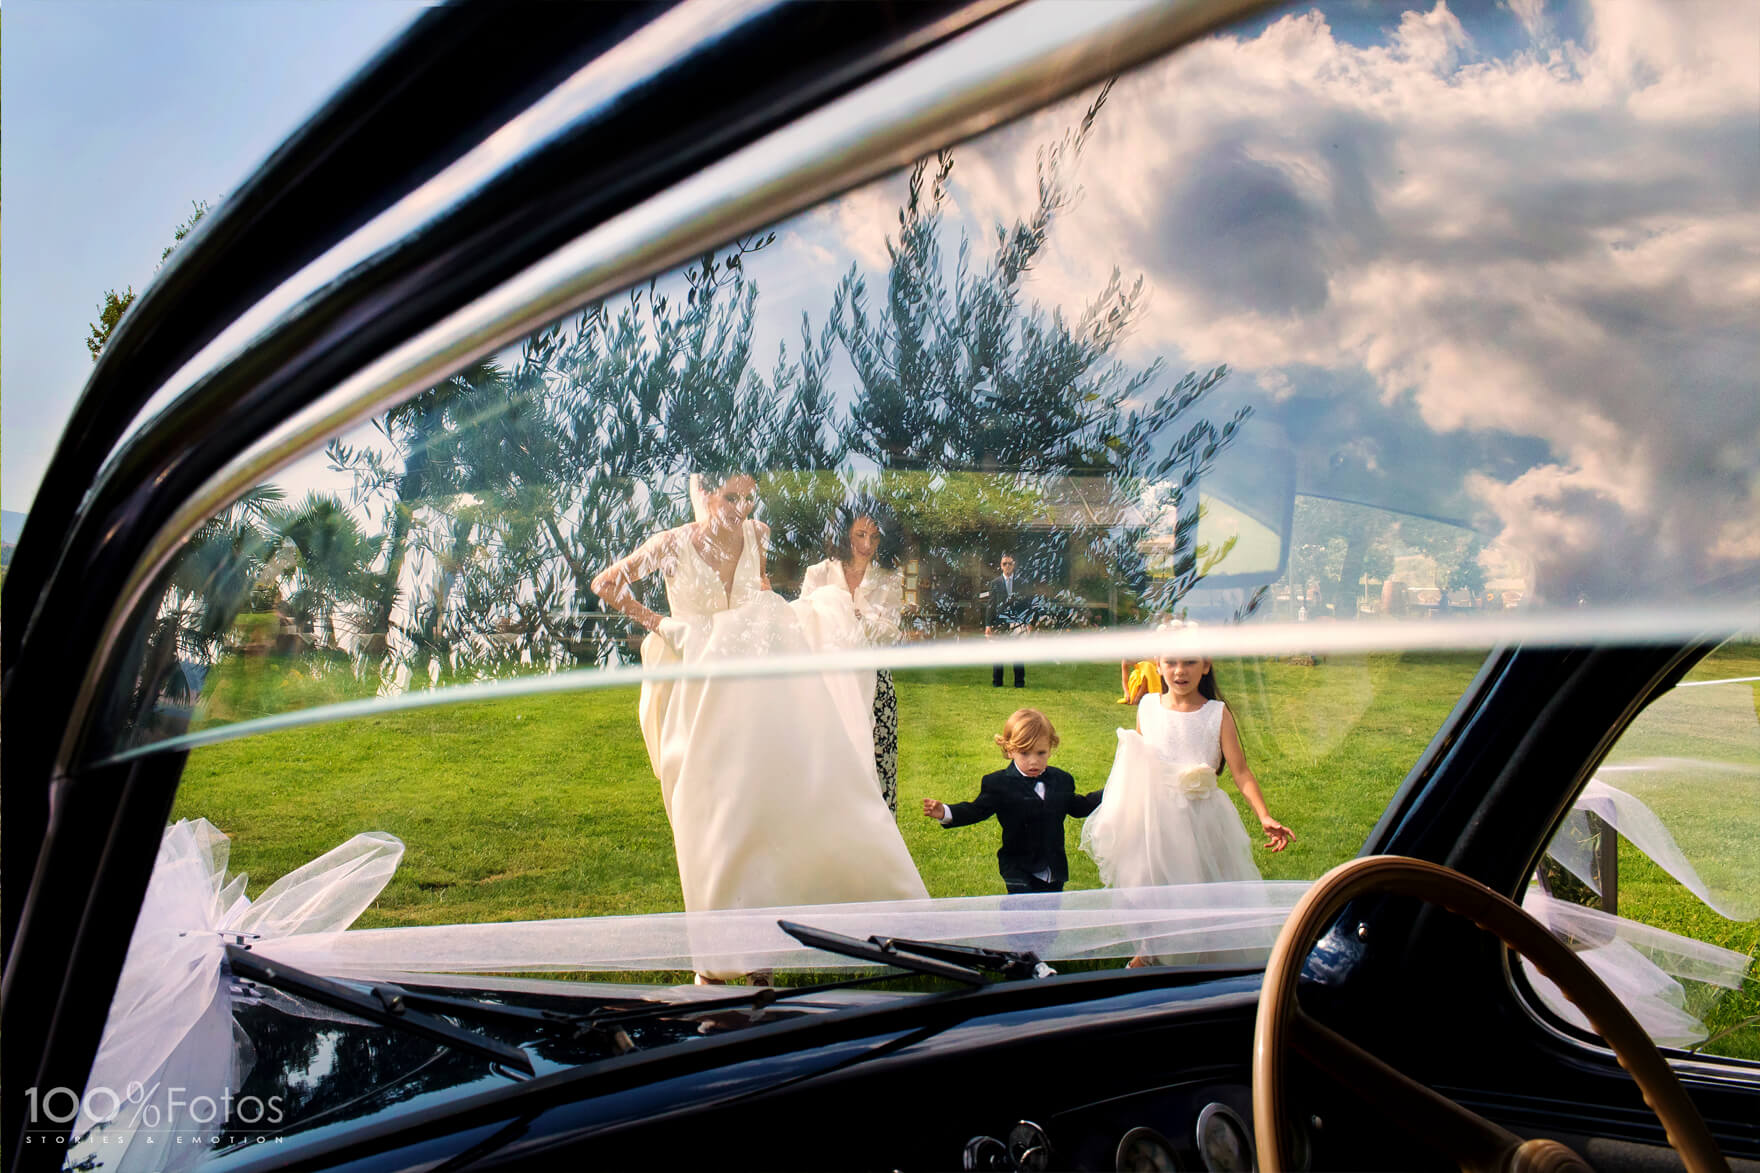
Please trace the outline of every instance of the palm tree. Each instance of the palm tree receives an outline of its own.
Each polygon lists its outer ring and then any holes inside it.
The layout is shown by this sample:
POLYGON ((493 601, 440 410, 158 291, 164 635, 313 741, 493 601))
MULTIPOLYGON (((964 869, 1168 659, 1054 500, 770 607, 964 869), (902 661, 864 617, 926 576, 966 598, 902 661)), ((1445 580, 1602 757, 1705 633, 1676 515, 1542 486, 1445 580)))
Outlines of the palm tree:
MULTIPOLYGON (((375 548, 345 504, 335 496, 311 492, 295 507, 280 512, 275 520, 282 565, 281 576, 291 579, 294 589, 283 602, 290 614, 322 635, 322 648, 337 649, 338 615, 346 615, 348 605, 364 603, 378 582, 371 569, 375 548)), ((350 623, 358 629, 358 614, 350 623)))
MULTIPOLYGON (((283 492, 271 483, 254 487, 198 529, 175 556, 161 578, 162 590, 157 616, 136 637, 134 660, 140 667, 117 725, 143 733, 161 703, 184 707, 194 700, 185 662, 207 667, 216 659, 235 620, 262 583, 267 559, 275 544, 274 523, 283 492)), ((169 718, 175 725, 187 720, 187 715, 169 718)))
POLYGON ((418 514, 454 497, 462 488, 456 465, 441 452, 448 437, 470 429, 479 419, 488 417, 505 397, 506 373, 490 358, 475 363, 390 410, 375 425, 393 448, 390 462, 373 449, 357 449, 335 442, 327 449, 334 468, 355 473, 357 502, 390 490, 391 495, 378 552, 384 562, 368 595, 364 623, 369 656, 382 662, 389 649, 389 636, 412 540, 418 528, 418 514))

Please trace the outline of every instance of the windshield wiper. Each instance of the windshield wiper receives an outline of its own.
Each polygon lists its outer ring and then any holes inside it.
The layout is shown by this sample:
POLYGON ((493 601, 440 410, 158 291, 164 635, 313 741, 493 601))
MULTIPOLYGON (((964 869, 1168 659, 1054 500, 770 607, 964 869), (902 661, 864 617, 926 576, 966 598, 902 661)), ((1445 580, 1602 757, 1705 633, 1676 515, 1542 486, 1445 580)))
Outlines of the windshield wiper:
MULTIPOLYGON (((727 1010, 745 1010, 755 1017, 778 1001, 894 980, 901 975, 890 973, 789 988, 762 987, 724 997, 596 1010, 583 1014, 523 1007, 408 989, 391 983, 373 983, 366 991, 267 959, 239 945, 226 945, 227 961, 236 976, 291 993, 372 1022, 414 1034, 478 1055, 530 1076, 536 1073, 525 1050, 453 1024, 438 1015, 563 1032, 577 1038, 604 1031, 619 1055, 640 1049, 624 1028, 653 1019, 699 1017, 727 1010)), ((804 944, 849 957, 977 987, 988 983, 985 970, 1009 980, 1046 977, 1056 972, 1034 954, 873 935, 865 941, 787 921, 778 921, 779 927, 804 944)))
POLYGON ((531 1029, 555 1031, 575 1040, 603 1032, 619 1055, 641 1049, 624 1028, 655 1019, 703 1017, 727 1010, 745 1010, 755 1019, 773 1003, 836 990, 868 986, 896 979, 900 974, 883 974, 790 988, 760 987, 722 997, 657 1003, 646 1001, 616 1009, 598 1008, 585 1014, 525 1007, 410 989, 391 983, 374 983, 367 992, 271 961, 238 946, 227 946, 233 973, 378 1023, 409 1030, 533 1073, 524 1051, 434 1018, 435 1014, 531 1029))
POLYGON ((996 973, 1004 980, 1037 979, 1056 975, 1056 971, 1031 951, 998 950, 938 942, 873 935, 864 940, 780 919, 777 926, 800 942, 832 953, 977 985, 987 984, 984 971, 996 973))
POLYGON ((357 988, 266 959, 237 944, 225 945, 227 961, 235 976, 283 991, 393 1029, 431 1039, 455 1049, 475 1054, 531 1077, 537 1074, 525 1050, 467 1029, 412 1007, 412 998, 398 986, 376 985, 363 992, 357 988))

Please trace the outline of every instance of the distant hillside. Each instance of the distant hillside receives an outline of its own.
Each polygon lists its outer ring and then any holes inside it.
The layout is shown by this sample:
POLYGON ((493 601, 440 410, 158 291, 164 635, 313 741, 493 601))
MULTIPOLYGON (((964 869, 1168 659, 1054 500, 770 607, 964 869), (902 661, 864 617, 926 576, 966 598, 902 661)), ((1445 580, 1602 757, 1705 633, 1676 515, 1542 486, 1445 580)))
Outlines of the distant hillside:
POLYGON ((25 514, 12 511, 0 510, 0 542, 16 545, 25 520, 25 514))

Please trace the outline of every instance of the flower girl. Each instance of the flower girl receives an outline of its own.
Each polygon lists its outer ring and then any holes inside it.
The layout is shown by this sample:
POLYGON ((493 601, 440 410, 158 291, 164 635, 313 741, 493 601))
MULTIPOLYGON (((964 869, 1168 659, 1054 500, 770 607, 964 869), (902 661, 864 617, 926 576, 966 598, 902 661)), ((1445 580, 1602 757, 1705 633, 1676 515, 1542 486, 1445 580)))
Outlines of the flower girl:
POLYGON ((1118 729, 1118 749, 1099 809, 1086 821, 1080 847, 1096 860, 1103 883, 1116 888, 1260 879, 1248 837, 1235 808, 1218 787, 1218 771, 1226 763, 1235 785, 1258 817, 1271 851, 1283 851, 1295 835, 1270 814, 1256 779, 1246 763, 1233 716, 1218 694, 1210 660, 1163 658, 1157 660, 1165 691, 1146 694, 1138 705, 1137 731, 1118 729))

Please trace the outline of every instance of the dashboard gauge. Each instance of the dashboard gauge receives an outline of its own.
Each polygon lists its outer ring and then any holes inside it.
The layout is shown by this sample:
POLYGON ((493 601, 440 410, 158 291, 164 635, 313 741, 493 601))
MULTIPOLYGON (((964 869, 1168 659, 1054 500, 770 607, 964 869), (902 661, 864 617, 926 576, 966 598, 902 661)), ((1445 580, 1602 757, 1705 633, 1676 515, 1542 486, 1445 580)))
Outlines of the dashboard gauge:
POLYGON ((1021 1121, 1010 1130, 1007 1147, 1014 1168, 1022 1173, 1035 1173, 1049 1168, 1052 1152, 1050 1139, 1041 1127, 1029 1121, 1021 1121))
POLYGON ((1255 1150, 1245 1122, 1234 1110, 1220 1103, 1210 1103, 1200 1113, 1196 1123, 1195 1138, 1204 1169, 1211 1173, 1248 1173, 1256 1167, 1255 1150))
POLYGON ((1171 1144, 1159 1133, 1149 1127, 1136 1127, 1127 1132, 1120 1140, 1115 1157, 1115 1169, 1120 1173, 1179 1173, 1180 1167, 1171 1144))
POLYGON ((984 1134, 968 1139, 963 1151, 962 1168, 969 1171, 993 1171, 997 1173, 1011 1173, 1015 1166, 1011 1159, 1008 1146, 998 1139, 984 1134))

